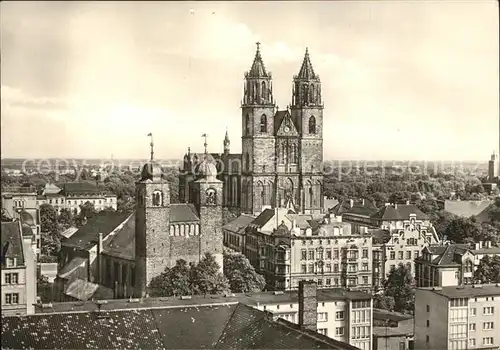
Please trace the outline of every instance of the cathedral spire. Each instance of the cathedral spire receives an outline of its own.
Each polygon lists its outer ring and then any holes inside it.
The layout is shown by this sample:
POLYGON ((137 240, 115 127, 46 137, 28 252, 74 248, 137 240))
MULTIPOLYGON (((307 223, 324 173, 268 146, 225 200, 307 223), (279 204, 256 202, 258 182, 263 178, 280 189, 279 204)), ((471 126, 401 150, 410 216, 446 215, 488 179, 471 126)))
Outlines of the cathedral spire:
POLYGON ((229 154, 230 150, 230 141, 229 139, 227 127, 226 126, 226 130, 225 137, 223 142, 224 150, 224 154, 229 154))
POLYGON ((256 42, 257 48, 254 60, 251 68, 248 74, 248 77, 260 78, 261 77, 269 77, 262 59, 260 51, 260 42, 256 42))
POLYGON ((305 80, 317 79, 318 78, 314 72, 310 59, 308 49, 307 47, 306 50, 302 65, 298 75, 297 78, 305 80))

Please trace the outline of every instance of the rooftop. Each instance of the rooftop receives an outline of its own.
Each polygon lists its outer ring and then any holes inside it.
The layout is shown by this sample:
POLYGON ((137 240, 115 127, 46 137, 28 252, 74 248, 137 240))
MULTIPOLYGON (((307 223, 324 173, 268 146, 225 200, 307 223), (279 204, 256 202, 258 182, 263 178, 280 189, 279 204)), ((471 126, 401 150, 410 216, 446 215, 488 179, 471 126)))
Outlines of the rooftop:
POLYGON ((496 296, 500 295, 500 284, 486 284, 484 285, 474 285, 452 286, 440 287, 420 288, 418 289, 429 290, 437 294, 451 299, 454 298, 487 297, 485 296, 496 296))
MULTIPOLYGON (((286 348, 303 349, 333 349, 356 350, 353 346, 304 330, 281 320, 273 321, 270 314, 239 303, 227 303, 179 306, 106 311, 39 314, 24 316, 2 317, 2 348, 54 348, 79 349, 83 348, 120 349, 142 348, 147 349, 201 349, 205 348, 256 349, 282 349, 286 348)), ((106 309, 104 304, 101 310, 106 309)))
POLYGON ((396 204, 394 205, 387 205, 380 209, 379 211, 372 215, 372 218, 375 219, 393 221, 409 220, 411 214, 415 214, 417 220, 427 220, 428 216, 421 211, 416 205, 412 204, 396 204))
POLYGON ((2 265, 5 263, 4 258, 17 258, 17 266, 23 266, 24 262, 24 256, 22 243, 23 239, 23 235, 21 233, 21 227, 23 232, 25 236, 32 236, 32 231, 30 227, 26 225, 22 225, 17 221, 12 222, 1 222, 1 238, 2 250, 1 255, 2 261, 2 265))
POLYGON ((240 230, 243 235, 244 233, 244 229, 256 218, 248 214, 243 214, 238 217, 224 225, 223 228, 226 230, 234 232, 240 232, 240 230))

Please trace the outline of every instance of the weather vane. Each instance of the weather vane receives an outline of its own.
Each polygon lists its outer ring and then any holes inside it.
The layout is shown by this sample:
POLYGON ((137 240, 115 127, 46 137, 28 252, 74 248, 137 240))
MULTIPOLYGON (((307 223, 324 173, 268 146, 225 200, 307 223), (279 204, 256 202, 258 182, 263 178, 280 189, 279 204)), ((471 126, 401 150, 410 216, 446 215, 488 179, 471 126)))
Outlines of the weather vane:
POLYGON ((205 133, 201 136, 204 138, 204 142, 205 154, 207 154, 207 139, 208 135, 205 133))
POLYGON ((153 137, 152 133, 150 133, 146 136, 149 136, 151 141, 150 143, 151 151, 151 161, 153 161, 153 157, 154 153, 153 148, 154 144, 153 141, 153 137))

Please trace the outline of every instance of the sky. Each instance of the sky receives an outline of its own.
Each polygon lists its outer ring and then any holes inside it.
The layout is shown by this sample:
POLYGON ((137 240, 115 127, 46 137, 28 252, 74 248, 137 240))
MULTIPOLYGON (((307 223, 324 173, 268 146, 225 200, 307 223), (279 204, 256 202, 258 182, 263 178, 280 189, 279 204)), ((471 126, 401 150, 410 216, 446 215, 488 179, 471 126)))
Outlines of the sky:
POLYGON ((232 153, 241 151, 241 102, 245 72, 251 68, 258 40, 266 68, 272 72, 274 97, 281 110, 290 103, 293 74, 298 74, 307 46, 315 72, 321 77, 324 106, 324 159, 413 160, 488 160, 492 151, 499 148, 499 34, 497 1, 472 0, 459 2, 446 1, 199 2, 1 2, 1 136, 2 158, 51 158, 55 157, 98 158, 147 158, 149 154, 149 132, 153 132, 156 157, 166 159, 182 157, 190 145, 193 151, 203 151, 203 133, 208 134, 208 151, 222 153, 224 133, 228 129, 232 153))

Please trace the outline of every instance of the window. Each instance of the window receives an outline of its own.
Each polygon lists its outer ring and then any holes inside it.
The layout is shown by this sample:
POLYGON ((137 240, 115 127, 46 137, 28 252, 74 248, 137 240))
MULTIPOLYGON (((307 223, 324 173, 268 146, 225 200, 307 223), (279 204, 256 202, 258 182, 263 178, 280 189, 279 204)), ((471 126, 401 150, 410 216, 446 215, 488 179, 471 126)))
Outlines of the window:
POLYGON ((327 336, 327 329, 325 328, 320 328, 322 329, 318 329, 318 333, 319 333, 323 335, 327 336))
POLYGON ((332 271, 332 267, 330 263, 329 263, 327 264, 326 265, 326 272, 331 272, 332 271))
POLYGON ((426 335, 426 343, 429 343, 430 342, 429 335, 426 335))
POLYGON ((314 260, 314 250, 309 250, 308 255, 308 260, 314 260))
POLYGON ((486 315, 493 315, 494 313, 494 307, 484 307, 483 310, 483 314, 486 315))
POLYGON ((362 279, 362 284, 367 285, 369 284, 368 276, 363 276, 362 279))
POLYGON ((426 311, 429 312, 430 312, 430 306, 428 305, 426 305, 426 311))
POLYGON ((362 258, 368 258, 368 249, 363 249, 362 256, 362 258))
POLYGON ((153 202, 153 206, 161 206, 163 203, 162 197, 162 193, 159 191, 155 191, 153 194, 153 199, 152 197, 153 202))
POLYGON ((311 116, 309 119, 309 134, 316 134, 316 121, 314 116, 311 116))
POLYGON ((430 322, 428 319, 426 322, 426 327, 428 328, 430 326, 430 322))
POLYGON ((483 330, 492 330, 494 327, 494 323, 492 322, 484 322, 483 325, 483 330))
POLYGON ((395 253, 396 252, 392 251, 390 253, 390 260, 395 260, 395 253))
POLYGON ((334 268, 333 272, 338 273, 339 271, 339 264, 335 263, 333 266, 334 268))
POLYGON ((267 117, 264 115, 261 116, 260 125, 260 131, 264 133, 267 132, 267 117))
POLYGON ((318 322, 327 322, 328 320, 328 313, 324 312, 320 312, 319 314, 318 312, 318 316, 317 318, 318 322))
POLYGON ((250 136, 250 118, 248 113, 245 118, 245 127, 247 137, 249 134, 250 136))
POLYGON ((476 344, 475 338, 470 338, 469 341, 469 345, 470 347, 474 347, 476 344))
POLYGON ((410 260, 412 258, 411 253, 411 251, 407 251, 406 254, 407 255, 406 259, 410 260))
POLYGON ((18 304, 19 302, 19 293, 9 293, 5 294, 5 303, 10 305, 11 304, 18 304))
POLYGON ((368 271, 369 269, 369 264, 367 263, 363 263, 362 266, 362 270, 364 271, 368 271))
POLYGON ((337 311, 336 314, 336 320, 344 320, 344 311, 337 311))
POLYGON ((314 273, 314 264, 309 264, 308 269, 308 273, 314 273))
POLYGON ((15 267, 16 265, 16 259, 14 258, 7 258, 6 261, 6 267, 15 267))
POLYGON ((336 336, 343 336, 345 331, 344 332, 345 328, 343 327, 336 327, 336 336))
POLYGON ((305 249, 301 249, 301 260, 306 260, 307 258, 307 250, 305 249))
POLYGON ((416 250, 414 252, 414 259, 417 259, 419 256, 419 252, 420 251, 416 250))
POLYGON ((493 345, 494 341, 493 337, 487 337, 483 338, 483 345, 493 345))
POLYGON ((406 343, 404 342, 399 342, 399 350, 406 350, 406 343))
POLYGON ((331 285, 331 280, 332 279, 328 278, 326 280, 326 285, 329 286, 331 285))
POLYGON ((474 323, 470 323, 469 326, 469 331, 476 331, 476 324, 474 323))
POLYGON ((403 251, 399 251, 398 254, 398 258, 399 260, 403 260, 404 252, 403 251))
POLYGON ((11 283, 14 284, 18 284, 18 273, 12 273, 11 276, 11 283))
POLYGON ((330 248, 327 248, 326 251, 326 259, 328 260, 332 259, 332 252, 330 248))

